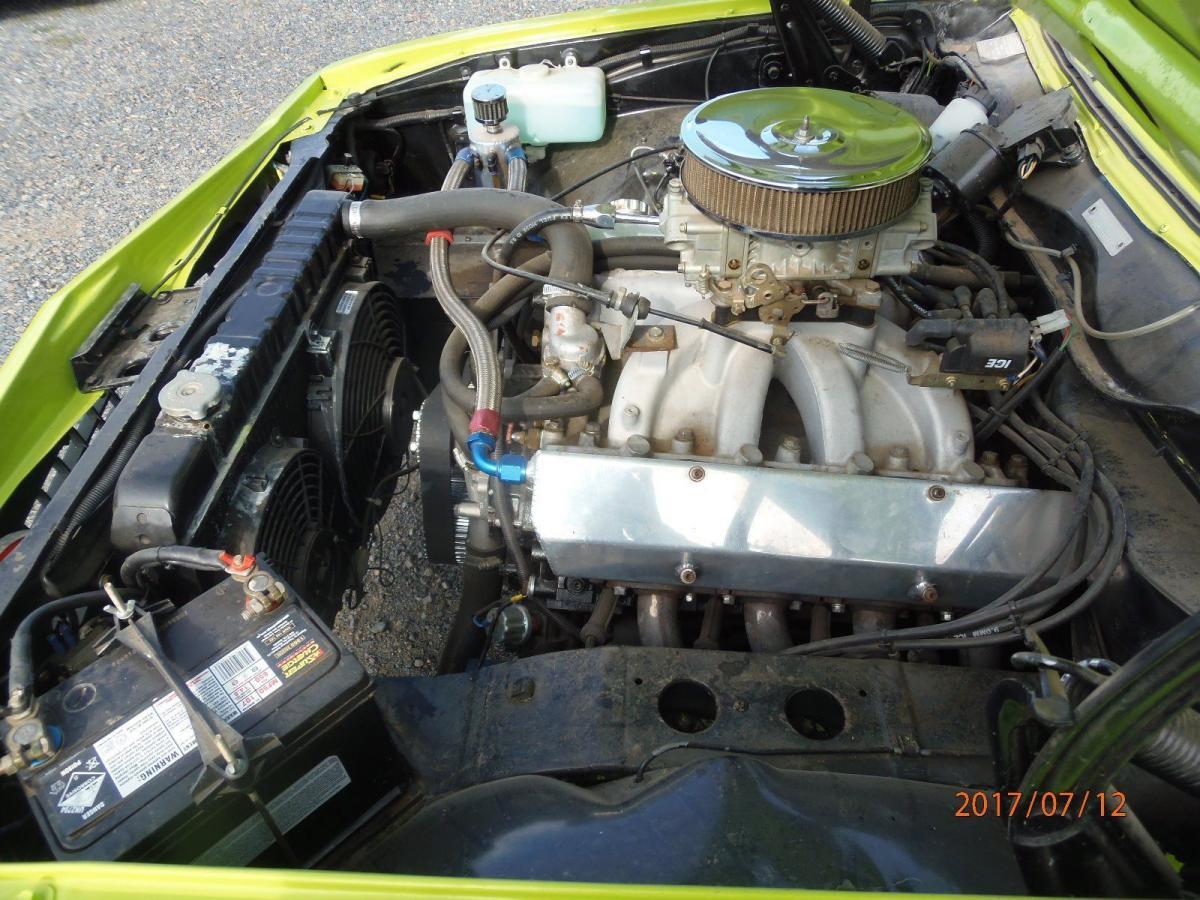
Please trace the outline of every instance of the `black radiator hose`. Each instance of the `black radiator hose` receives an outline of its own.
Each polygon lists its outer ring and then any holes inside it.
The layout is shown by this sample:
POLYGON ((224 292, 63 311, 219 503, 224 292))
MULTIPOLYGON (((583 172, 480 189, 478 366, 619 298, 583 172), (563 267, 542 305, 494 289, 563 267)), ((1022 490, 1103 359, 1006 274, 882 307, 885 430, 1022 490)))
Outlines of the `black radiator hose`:
MULTIPOLYGON (((628 256, 658 256, 673 259, 678 263, 679 251, 668 246, 661 237, 649 236, 622 236, 620 237, 609 237, 593 242, 593 249, 596 260, 628 256)), ((597 271, 601 270, 601 266, 597 266, 597 271)))
POLYGON ((803 0, 812 11, 824 19, 846 37, 856 49, 873 61, 881 60, 888 40, 870 22, 842 0, 803 0))
MULTIPOLYGON (((392 199, 349 202, 343 208, 343 224, 354 237, 377 239, 412 233, 451 229, 470 226, 509 230, 541 211, 566 209, 559 204, 540 196, 497 189, 476 188, 456 191, 440 191, 392 199)), ((551 255, 549 274, 552 278, 590 285, 593 272, 593 245, 586 228, 577 223, 562 222, 547 226, 542 233, 548 243, 551 255)))
MULTIPOLYGON (((1073 724, 1055 732, 1032 759, 1019 788, 1024 797, 1066 792, 1095 797, 1108 789, 1119 769, 1153 741, 1155 734, 1200 699, 1200 615, 1195 613, 1145 646, 1078 706, 1073 724)), ((1123 819, 1090 814, 1085 817, 1039 816, 1035 810, 1033 817, 1012 819, 1009 833, 1032 890, 1044 893, 1165 896, 1179 893, 1179 876, 1131 811, 1123 819)))

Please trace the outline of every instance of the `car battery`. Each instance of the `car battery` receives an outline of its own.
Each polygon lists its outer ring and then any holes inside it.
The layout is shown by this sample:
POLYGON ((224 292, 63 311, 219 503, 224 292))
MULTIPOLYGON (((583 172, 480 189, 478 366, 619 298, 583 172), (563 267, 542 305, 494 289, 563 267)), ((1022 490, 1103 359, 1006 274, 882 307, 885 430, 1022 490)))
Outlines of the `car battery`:
POLYGON ((184 704, 150 663, 116 642, 85 668, 39 698, 39 716, 62 735, 61 749, 51 760, 21 772, 22 787, 51 850, 59 859, 130 860, 240 866, 252 863, 297 866, 315 862, 402 789, 406 770, 380 718, 367 673, 302 602, 292 600, 252 620, 243 619, 243 586, 230 578, 184 605, 155 619, 164 655, 185 678, 192 692, 247 740, 274 734, 280 745, 266 752, 248 776, 197 801, 191 791, 203 766, 184 704))

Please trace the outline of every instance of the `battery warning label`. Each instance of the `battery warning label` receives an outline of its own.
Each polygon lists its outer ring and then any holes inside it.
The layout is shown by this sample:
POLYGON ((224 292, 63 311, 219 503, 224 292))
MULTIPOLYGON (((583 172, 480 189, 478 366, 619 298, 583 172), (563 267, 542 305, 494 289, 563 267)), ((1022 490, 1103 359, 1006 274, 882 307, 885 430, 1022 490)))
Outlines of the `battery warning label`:
POLYGON ((157 708, 152 706, 133 717, 113 732, 96 742, 95 749, 122 797, 126 797, 181 757, 183 752, 161 717, 157 708))
MULTIPOLYGON (((96 752, 111 776, 122 798, 126 797, 194 748, 196 743, 186 708, 176 693, 172 692, 156 701, 150 706, 95 743, 96 752)), ((247 641, 186 682, 192 693, 227 722, 252 708, 283 685, 251 642, 247 641)))
POLYGON ((84 771, 72 772, 63 783, 57 803, 59 810, 65 813, 83 814, 94 806, 106 776, 104 771, 84 771))
MULTIPOLYGON (((166 694, 69 759, 56 773, 57 778, 47 789, 52 810, 62 816, 79 816, 85 821, 144 786, 190 752, 197 744, 185 706, 175 692, 166 694)), ((191 693, 229 723, 281 689, 286 681, 327 655, 326 649, 310 633, 307 624, 288 612, 251 639, 237 646, 186 681, 191 693)))

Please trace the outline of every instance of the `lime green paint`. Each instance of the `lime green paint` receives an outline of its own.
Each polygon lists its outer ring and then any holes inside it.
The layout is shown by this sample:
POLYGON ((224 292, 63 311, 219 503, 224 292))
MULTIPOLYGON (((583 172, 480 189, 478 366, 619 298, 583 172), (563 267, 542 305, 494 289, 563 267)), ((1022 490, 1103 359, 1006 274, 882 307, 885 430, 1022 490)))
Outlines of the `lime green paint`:
POLYGON ((1200 9, 1195 0, 1133 0, 1135 6, 1148 17, 1152 19, 1165 31, 1196 56, 1200 56, 1200 9))
MULTIPOLYGON (((64 287, 40 308, 0 369, 0 489, 0 502, 6 500, 24 477, 94 402, 95 396, 78 392, 69 358, 130 284, 154 285, 189 252, 202 232, 224 211, 223 207, 254 162, 263 158, 281 130, 279 122, 296 122, 324 91, 318 76, 307 79, 245 143, 64 287)), ((167 287, 184 283, 186 266, 167 287)), ((298 136, 307 129, 303 127, 292 132, 298 136)))
MULTIPOLYGON (((1163 196, 1157 187, 1129 160, 1123 147, 1114 140, 1108 129, 1077 96, 1080 124, 1093 162, 1144 225, 1184 257, 1196 270, 1200 272, 1200 236, 1163 196)), ((1194 179, 1142 124, 1141 120, 1120 103, 1102 83, 1094 82, 1090 86, 1110 113, 1139 147, 1160 166, 1180 191, 1200 204, 1200 180, 1194 179)), ((1071 85, 1068 77, 1056 63, 1038 23, 1018 9, 1013 15, 1013 21, 1022 37, 1029 60, 1045 90, 1054 90, 1071 85)))
MULTIPOLYGON (((769 10, 768 0, 668 0, 613 9, 592 10, 503 24, 424 38, 365 53, 331 65, 308 78, 230 155, 45 302, 0 369, 0 503, 6 501, 23 478, 54 446, 90 405, 94 399, 77 391, 69 363, 71 355, 130 284, 154 285, 182 259, 223 208, 253 165, 263 159, 281 134, 293 138, 321 129, 333 109, 347 96, 473 54, 583 36, 665 26, 693 21, 763 14, 769 10)), ((185 285, 190 268, 186 264, 166 287, 185 285)))
MULTIPOLYGON (((864 892, 782 890, 719 887, 614 885, 484 879, 469 879, 318 871, 211 868, 120 863, 43 863, 0 865, 0 900, 109 900, 170 897, 179 900, 214 898, 225 900, 355 900, 422 898, 445 900, 610 900, 616 896, 628 900, 773 900, 852 900, 880 896, 864 892)), ((906 894, 914 900, 945 900, 947 895, 906 894)))
POLYGON ((1160 23, 1185 16, 1184 7, 1189 8, 1194 23, 1198 0, 1168 0, 1162 5, 1160 17, 1150 18, 1134 0, 1017 0, 1018 6, 1029 11, 1052 36, 1069 51, 1138 122, 1148 135, 1195 179, 1200 179, 1200 56, 1160 23))

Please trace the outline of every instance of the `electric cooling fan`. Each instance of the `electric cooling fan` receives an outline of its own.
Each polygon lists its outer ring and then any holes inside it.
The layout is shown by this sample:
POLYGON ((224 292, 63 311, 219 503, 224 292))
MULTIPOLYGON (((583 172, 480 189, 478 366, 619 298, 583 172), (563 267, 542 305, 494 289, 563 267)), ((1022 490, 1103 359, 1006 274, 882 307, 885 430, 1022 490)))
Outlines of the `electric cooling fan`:
POLYGON ((412 411, 421 403, 421 392, 413 367, 404 356, 405 343, 404 325, 396 298, 384 285, 369 282, 344 284, 324 319, 314 344, 315 375, 308 394, 309 424, 315 443, 336 471, 339 489, 355 521, 364 527, 371 523, 379 506, 372 498, 387 495, 383 492, 388 475, 397 470, 406 452, 412 428, 412 411))
POLYGON ((351 572, 350 560, 355 530, 349 520, 334 476, 318 452, 293 444, 263 446, 241 475, 231 501, 223 544, 234 553, 255 553, 329 621, 341 606, 341 596, 348 585, 351 572))

